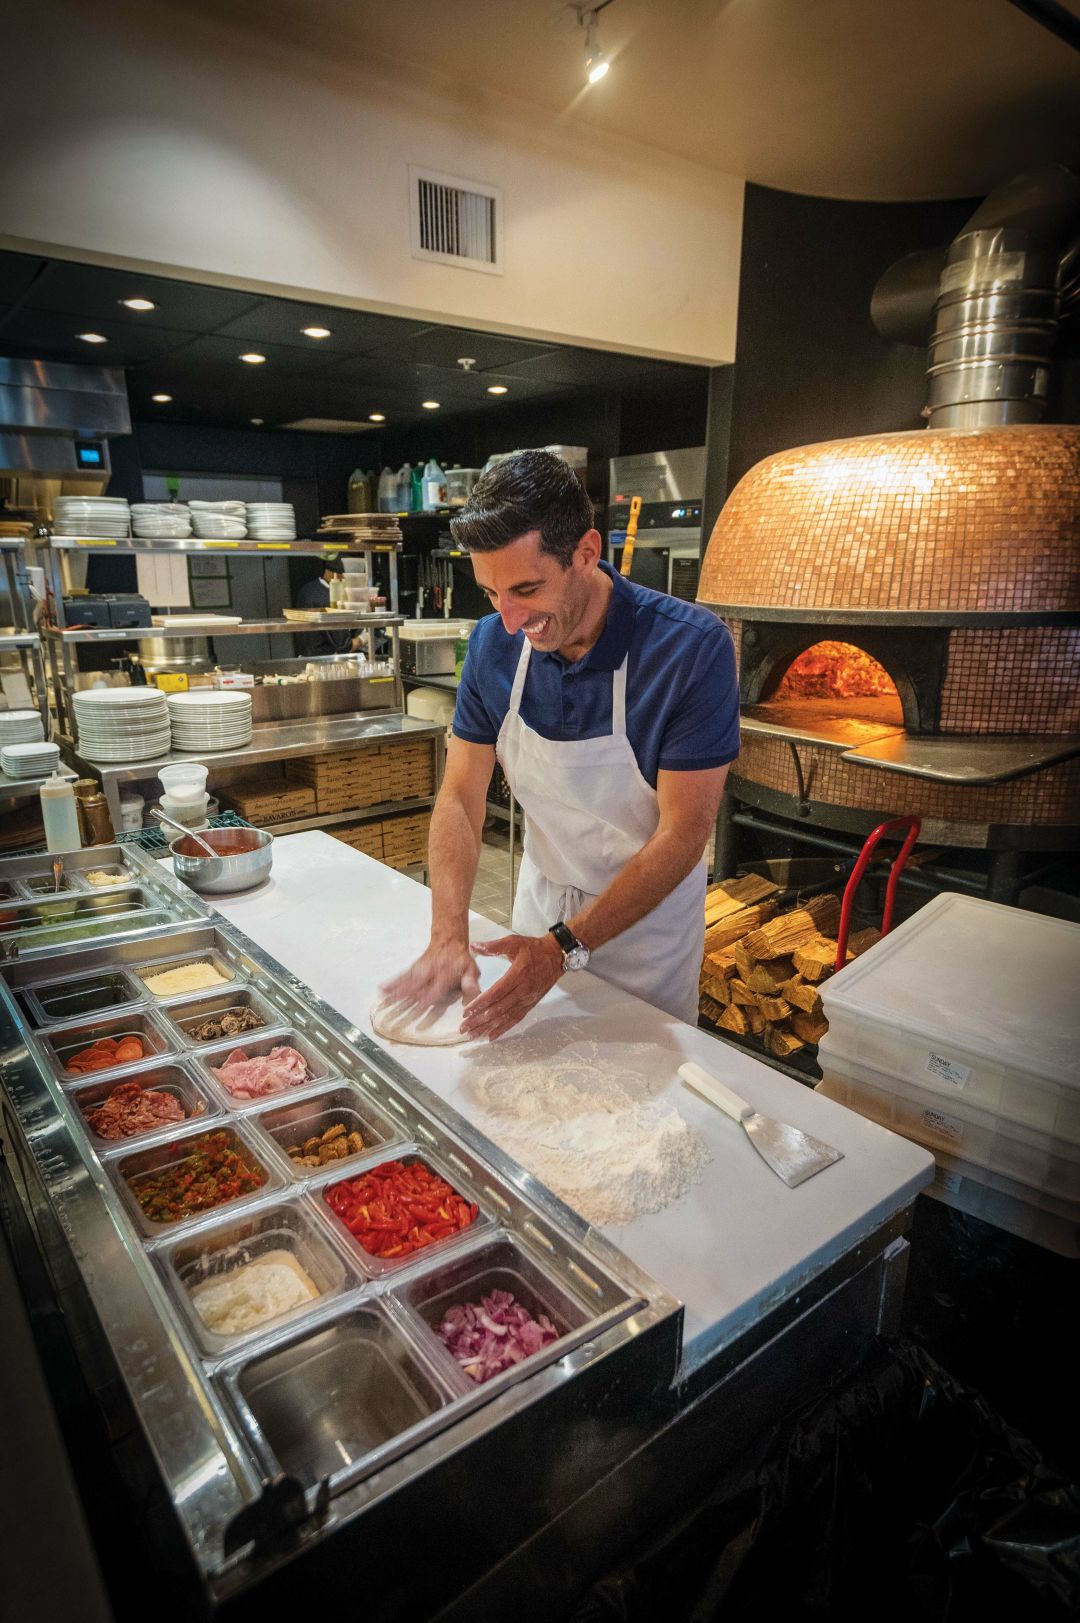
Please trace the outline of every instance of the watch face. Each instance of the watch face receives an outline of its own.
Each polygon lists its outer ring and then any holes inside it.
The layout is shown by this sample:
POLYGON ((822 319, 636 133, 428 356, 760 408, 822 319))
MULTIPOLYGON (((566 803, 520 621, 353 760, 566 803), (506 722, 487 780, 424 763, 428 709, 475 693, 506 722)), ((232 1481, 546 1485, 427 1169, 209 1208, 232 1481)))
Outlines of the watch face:
POLYGON ((588 947, 578 944, 565 955, 565 965, 570 970, 579 970, 585 968, 589 962, 590 954, 588 947))

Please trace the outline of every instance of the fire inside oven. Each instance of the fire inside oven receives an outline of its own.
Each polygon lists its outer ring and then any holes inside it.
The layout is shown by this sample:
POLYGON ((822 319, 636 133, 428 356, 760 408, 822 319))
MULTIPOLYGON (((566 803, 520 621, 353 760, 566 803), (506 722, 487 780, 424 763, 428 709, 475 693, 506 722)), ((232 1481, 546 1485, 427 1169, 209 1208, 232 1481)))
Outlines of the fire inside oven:
POLYGON ((809 723, 817 716, 835 715, 839 703, 851 713, 866 721, 878 721, 897 727, 904 725, 903 707, 896 685, 883 666, 867 652, 853 643, 835 640, 824 640, 814 644, 795 657, 786 668, 779 664, 763 687, 761 702, 778 701, 789 710, 803 710, 809 723))

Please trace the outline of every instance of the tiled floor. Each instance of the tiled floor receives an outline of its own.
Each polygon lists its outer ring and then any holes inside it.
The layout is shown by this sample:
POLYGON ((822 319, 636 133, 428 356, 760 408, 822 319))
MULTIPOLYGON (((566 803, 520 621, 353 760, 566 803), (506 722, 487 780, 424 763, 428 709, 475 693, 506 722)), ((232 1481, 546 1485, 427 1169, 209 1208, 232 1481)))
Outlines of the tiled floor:
MULTIPOLYGON (((496 923, 509 927, 511 912, 509 881, 509 852, 507 831, 502 825, 486 830, 471 901, 472 908, 496 923)), ((517 852, 520 858, 520 843, 517 852)))

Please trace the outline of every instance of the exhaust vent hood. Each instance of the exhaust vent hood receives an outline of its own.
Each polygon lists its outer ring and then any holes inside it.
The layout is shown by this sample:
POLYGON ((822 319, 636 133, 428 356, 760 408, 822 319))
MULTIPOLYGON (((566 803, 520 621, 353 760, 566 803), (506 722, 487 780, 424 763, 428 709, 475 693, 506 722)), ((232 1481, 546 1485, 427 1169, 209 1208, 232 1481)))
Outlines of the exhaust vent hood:
POLYGON ((60 481, 63 493, 101 494, 111 474, 109 438, 132 432, 124 372, 117 369, 0 357, 0 483, 7 481, 10 501, 41 507, 40 489, 60 481))

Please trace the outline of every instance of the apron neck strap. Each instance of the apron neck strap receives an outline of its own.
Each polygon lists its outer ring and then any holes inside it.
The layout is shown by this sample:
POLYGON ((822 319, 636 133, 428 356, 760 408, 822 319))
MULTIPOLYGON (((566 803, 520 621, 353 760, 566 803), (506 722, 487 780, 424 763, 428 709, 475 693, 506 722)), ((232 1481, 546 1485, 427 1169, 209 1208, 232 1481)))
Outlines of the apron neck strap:
POLYGON ((612 702, 612 736, 624 736, 626 732, 626 685, 628 654, 613 675, 612 702))
POLYGON ((523 638, 523 645, 512 687, 509 706, 509 715, 516 716, 519 712, 531 651, 531 646, 527 638, 523 638))

